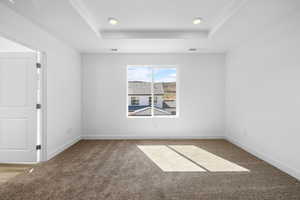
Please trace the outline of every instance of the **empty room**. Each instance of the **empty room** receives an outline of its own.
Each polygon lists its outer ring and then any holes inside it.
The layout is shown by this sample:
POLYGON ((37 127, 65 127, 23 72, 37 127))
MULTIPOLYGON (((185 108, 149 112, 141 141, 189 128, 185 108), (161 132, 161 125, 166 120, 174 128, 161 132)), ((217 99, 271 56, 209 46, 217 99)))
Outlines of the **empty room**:
POLYGON ((0 0, 0 200, 300 200, 300 0, 86 0, 0 0))

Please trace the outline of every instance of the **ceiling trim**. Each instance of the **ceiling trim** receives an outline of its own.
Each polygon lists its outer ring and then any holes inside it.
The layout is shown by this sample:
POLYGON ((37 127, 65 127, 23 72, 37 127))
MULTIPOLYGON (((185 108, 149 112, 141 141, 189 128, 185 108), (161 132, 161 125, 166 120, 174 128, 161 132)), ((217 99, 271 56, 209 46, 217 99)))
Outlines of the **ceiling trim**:
POLYGON ((220 14, 216 19, 210 31, 208 36, 209 38, 213 36, 216 32, 220 30, 223 25, 236 14, 241 7, 245 5, 245 3, 249 0, 232 0, 223 10, 220 14))
POLYGON ((189 55, 198 54, 226 54, 228 50, 224 49, 217 49, 215 48, 211 49, 201 48, 197 48, 197 51, 191 52, 187 50, 183 50, 182 48, 168 49, 164 49, 160 48, 156 49, 157 48, 151 49, 129 49, 121 48, 123 49, 118 49, 118 51, 110 51, 112 50, 108 48, 104 48, 102 49, 86 51, 82 51, 81 54, 191 54, 189 55))
POLYGON ((119 31, 105 30, 100 31, 100 32, 104 40, 105 39, 207 39, 209 31, 207 30, 192 31, 186 30, 150 30, 146 31, 138 30, 125 30, 119 31))
POLYGON ((69 0, 69 1, 71 5, 83 19, 93 31, 96 35, 100 37, 99 29, 100 27, 96 21, 96 20, 91 14, 89 10, 86 6, 82 0, 69 0))

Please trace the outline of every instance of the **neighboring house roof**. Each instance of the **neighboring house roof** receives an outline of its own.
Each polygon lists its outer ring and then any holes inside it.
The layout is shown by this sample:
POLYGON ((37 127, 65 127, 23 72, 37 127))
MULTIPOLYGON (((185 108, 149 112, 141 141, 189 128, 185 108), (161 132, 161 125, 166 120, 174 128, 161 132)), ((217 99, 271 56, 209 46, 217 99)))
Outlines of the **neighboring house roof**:
MULTIPOLYGON (((128 84, 128 94, 131 95, 151 95, 151 84, 150 82, 134 81, 129 81, 128 84)), ((154 94, 160 95, 164 94, 163 85, 162 83, 155 83, 154 86, 154 94)))
POLYGON ((166 100, 165 99, 164 104, 163 106, 167 108, 176 108, 176 100, 166 100))
POLYGON ((143 106, 139 105, 130 105, 129 107, 128 105, 128 110, 129 112, 133 112, 137 110, 139 110, 150 106, 148 105, 143 106))
MULTIPOLYGON (((151 114, 151 107, 145 107, 147 108, 143 108, 135 111, 130 114, 132 116, 150 116, 151 114)), ((155 107, 154 110, 154 115, 171 115, 171 113, 167 111, 163 110, 160 109, 155 107)))

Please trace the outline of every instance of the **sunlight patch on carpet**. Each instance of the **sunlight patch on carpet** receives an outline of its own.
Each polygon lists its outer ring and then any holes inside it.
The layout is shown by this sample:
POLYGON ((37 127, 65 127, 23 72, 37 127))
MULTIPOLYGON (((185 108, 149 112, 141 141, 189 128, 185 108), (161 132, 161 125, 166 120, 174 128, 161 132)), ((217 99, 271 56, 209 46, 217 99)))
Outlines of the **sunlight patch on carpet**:
POLYGON ((231 162, 216 155, 193 145, 169 145, 169 147, 179 153, 193 161, 201 166, 211 172, 249 172, 249 170, 232 162, 231 162))
POLYGON ((151 160, 162 170, 166 172, 205 172, 205 170, 200 167, 199 166, 180 155, 168 147, 164 145, 138 145, 138 148, 151 160))

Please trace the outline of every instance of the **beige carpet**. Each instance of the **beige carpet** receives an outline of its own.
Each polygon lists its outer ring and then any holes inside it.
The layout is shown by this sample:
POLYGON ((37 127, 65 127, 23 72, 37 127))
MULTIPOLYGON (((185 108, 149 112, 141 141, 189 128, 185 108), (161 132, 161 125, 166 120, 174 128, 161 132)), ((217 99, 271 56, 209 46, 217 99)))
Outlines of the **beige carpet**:
MULTIPOLYGON (((161 200, 165 199, 174 200, 300 200, 300 182, 293 178, 235 146, 223 140, 203 140, 165 141, 81 141, 53 159, 34 168, 32 173, 25 172, 0 185, 0 200, 7 200, 78 200, 161 200), (206 170, 196 171, 167 172, 163 170, 144 152, 137 146, 150 146, 153 145, 169 146, 183 158, 178 160, 187 160, 206 170), (178 147, 186 145, 195 146, 193 150, 178 147), (219 167, 224 166, 222 171, 215 171, 219 167), (202 157, 207 156, 209 163, 202 157), (222 164, 211 165, 215 162, 219 162, 222 164)), ((162 158, 169 153, 161 153, 162 158)), ((176 157, 174 153, 170 153, 176 157)))
MULTIPOLYGON (((33 165, 15 164, 0 164, 0 185, 8 181, 14 177, 18 175, 23 173, 28 172, 28 173, 34 171, 31 169, 35 166, 33 165)), ((1 196, 0 198, 1 200, 1 196)))

